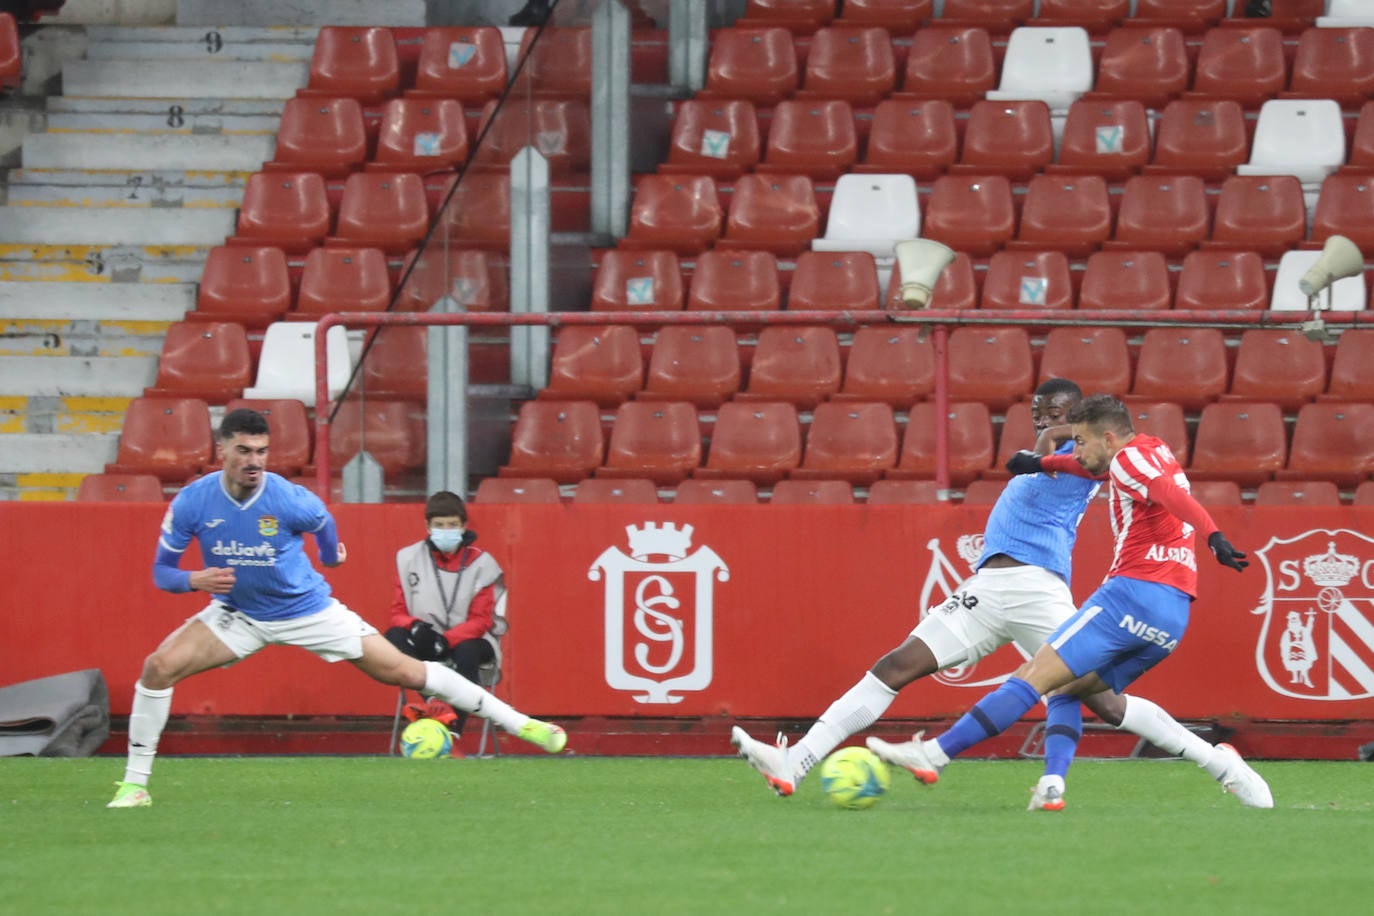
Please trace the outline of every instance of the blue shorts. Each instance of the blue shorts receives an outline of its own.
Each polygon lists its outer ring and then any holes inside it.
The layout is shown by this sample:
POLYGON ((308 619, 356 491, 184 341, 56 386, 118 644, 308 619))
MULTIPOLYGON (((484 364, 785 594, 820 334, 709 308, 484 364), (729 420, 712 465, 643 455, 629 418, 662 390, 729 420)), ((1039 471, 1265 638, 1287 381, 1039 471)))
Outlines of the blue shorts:
POLYGON ((1188 624, 1191 599, 1183 592, 1172 586, 1123 577, 1112 577, 1085 601, 1079 610, 1052 633, 1047 641, 1077 678, 1094 671, 1117 693, 1171 653, 1181 640, 1188 624))

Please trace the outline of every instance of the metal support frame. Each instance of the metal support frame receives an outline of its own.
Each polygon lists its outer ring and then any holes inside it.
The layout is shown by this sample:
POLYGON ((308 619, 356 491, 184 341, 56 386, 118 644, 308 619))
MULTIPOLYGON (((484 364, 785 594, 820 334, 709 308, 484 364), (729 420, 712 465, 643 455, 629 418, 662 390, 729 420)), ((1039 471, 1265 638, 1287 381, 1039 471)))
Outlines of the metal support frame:
POLYGON ((594 233, 616 238, 623 236, 628 228, 630 189, 629 89, 630 81, 630 16, 619 0, 603 0, 592 16, 592 43, 593 56, 591 102, 591 172, 590 229, 594 233))

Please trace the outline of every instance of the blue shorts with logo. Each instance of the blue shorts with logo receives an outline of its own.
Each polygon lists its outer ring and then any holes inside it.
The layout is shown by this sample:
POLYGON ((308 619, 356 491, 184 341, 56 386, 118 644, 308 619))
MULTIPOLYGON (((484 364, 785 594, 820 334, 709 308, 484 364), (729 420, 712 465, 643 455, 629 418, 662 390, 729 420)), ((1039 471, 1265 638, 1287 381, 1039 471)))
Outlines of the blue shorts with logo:
POLYGON ((1185 593, 1170 585, 1122 577, 1109 579, 1083 603, 1079 610, 1053 632, 1047 641, 1077 678, 1094 671, 1111 688, 1119 692, 1168 655, 1179 644, 1187 627, 1191 600, 1185 593))

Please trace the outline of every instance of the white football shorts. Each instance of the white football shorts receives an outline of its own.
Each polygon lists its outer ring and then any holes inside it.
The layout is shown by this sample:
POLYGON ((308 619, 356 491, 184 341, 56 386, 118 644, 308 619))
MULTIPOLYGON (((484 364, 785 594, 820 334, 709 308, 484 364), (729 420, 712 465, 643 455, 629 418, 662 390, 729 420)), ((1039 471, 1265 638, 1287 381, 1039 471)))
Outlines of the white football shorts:
POLYGON ((959 585, 946 601, 929 609, 911 634, 926 643, 941 668, 976 662, 1009 642, 1014 642, 1029 656, 1033 655, 1055 629, 1077 610, 1069 588, 1059 577, 1041 567, 1020 566, 983 569, 959 585))
POLYGON ((241 660, 272 644, 290 645, 302 648, 329 662, 361 658, 362 652, 362 638, 378 634, 378 630, 340 602, 335 600, 319 612, 301 617, 269 621, 257 620, 218 601, 213 601, 192 618, 202 621, 241 660))

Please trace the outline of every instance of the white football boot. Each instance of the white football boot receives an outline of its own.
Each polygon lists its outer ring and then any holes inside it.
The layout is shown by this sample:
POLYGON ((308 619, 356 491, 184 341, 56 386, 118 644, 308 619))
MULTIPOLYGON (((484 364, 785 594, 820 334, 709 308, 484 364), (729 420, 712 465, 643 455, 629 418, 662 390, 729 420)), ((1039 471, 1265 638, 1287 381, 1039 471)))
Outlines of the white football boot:
POLYGON ((1063 778, 1058 776, 1042 776, 1032 791, 1032 796, 1027 810, 1063 811, 1065 807, 1063 778))
POLYGON ((1226 770, 1217 780, 1225 790, 1236 796, 1244 806, 1258 808, 1272 809, 1274 804, 1271 792, 1265 780, 1246 763, 1233 746, 1224 743, 1216 745, 1216 750, 1231 759, 1226 770))
POLYGON ((935 765, 925 750, 923 739, 924 731, 918 731, 910 742, 890 743, 874 737, 868 737, 866 741, 867 747, 888 763, 906 769, 921 783, 931 785, 937 782, 943 766, 935 765))
POLYGON ((779 732, 776 744, 770 745, 752 738, 740 726, 733 726, 731 732, 731 743, 738 749, 739 755, 763 775, 776 794, 782 797, 789 796, 794 793, 797 782, 787 762, 787 738, 779 732))

